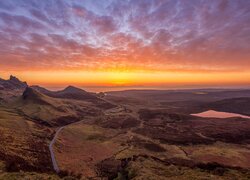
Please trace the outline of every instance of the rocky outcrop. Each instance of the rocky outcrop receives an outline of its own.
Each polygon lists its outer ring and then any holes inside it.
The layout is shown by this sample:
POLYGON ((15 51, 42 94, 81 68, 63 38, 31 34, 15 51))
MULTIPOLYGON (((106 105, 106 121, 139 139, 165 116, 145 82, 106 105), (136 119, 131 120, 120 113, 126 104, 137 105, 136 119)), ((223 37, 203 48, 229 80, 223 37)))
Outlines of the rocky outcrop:
POLYGON ((19 79, 14 76, 11 75, 9 79, 9 80, 0 79, 0 91, 1 89, 4 90, 14 90, 18 89, 23 90, 27 87, 28 87, 27 83, 25 82, 20 81, 19 79))
POLYGON ((25 82, 20 81, 19 79, 11 75, 9 79, 7 80, 1 79, 0 77, 0 104, 3 103, 5 103, 11 101, 12 98, 22 95, 22 94, 26 87, 28 87, 27 83, 25 82))

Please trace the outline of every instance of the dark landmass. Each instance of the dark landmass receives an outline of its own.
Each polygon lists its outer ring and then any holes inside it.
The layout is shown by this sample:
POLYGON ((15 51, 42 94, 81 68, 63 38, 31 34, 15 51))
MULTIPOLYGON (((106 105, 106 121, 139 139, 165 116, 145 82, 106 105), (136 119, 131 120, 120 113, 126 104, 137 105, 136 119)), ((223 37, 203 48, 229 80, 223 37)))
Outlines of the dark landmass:
POLYGON ((0 79, 0 179, 61 179, 65 178, 78 179, 178 179, 250 179, 250 119, 237 117, 225 118, 205 118, 189 115, 198 112, 213 110, 250 115, 250 90, 203 89, 183 90, 133 90, 95 94, 70 86, 60 91, 51 91, 38 86, 29 86, 11 75, 9 80, 0 79), (60 131, 53 147, 55 156, 60 170, 58 174, 53 170, 49 149, 49 144, 59 127, 65 127, 60 131))

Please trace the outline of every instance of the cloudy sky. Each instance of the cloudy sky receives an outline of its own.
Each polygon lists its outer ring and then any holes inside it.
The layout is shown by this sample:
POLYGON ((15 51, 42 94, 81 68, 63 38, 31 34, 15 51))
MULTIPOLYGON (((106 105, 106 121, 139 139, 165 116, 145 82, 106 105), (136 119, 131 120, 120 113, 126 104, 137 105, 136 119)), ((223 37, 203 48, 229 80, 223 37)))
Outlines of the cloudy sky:
POLYGON ((213 84, 223 83, 223 78, 226 84, 250 84, 250 0, 244 0, 80 0, 48 0, 44 1, 32 0, 0 0, 0 77, 6 77, 11 73, 26 79, 32 83, 54 84, 57 82, 61 84, 71 83, 84 84, 91 83, 92 85, 119 84, 164 84, 176 82, 186 84, 201 83, 204 79, 204 83, 213 84))

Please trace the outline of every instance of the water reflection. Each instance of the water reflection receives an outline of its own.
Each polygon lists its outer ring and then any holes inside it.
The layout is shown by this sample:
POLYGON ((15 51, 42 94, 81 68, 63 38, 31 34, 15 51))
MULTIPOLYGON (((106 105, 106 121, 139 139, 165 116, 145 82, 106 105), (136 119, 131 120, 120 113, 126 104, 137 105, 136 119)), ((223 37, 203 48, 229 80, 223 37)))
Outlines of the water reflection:
POLYGON ((222 118, 236 117, 249 118, 250 118, 250 116, 243 115, 235 113, 222 112, 211 110, 207 110, 209 111, 205 111, 200 113, 190 114, 192 115, 202 117, 207 117, 222 118))

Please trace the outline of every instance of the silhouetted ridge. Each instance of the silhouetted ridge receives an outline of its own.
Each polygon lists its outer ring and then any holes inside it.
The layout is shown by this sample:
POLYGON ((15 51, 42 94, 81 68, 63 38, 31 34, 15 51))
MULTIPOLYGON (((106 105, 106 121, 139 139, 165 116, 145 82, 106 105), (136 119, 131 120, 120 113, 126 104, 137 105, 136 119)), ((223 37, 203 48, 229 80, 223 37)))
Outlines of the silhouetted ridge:
POLYGON ((39 92, 35 90, 30 87, 27 87, 23 93, 22 97, 24 101, 27 101, 32 102, 38 104, 42 104, 46 105, 50 103, 46 102, 45 97, 45 96, 40 93, 39 92))
POLYGON ((14 76, 10 75, 10 76, 9 80, 12 81, 16 82, 20 82, 19 79, 14 76))
POLYGON ((60 91, 50 91, 44 88, 37 86, 32 86, 32 88, 43 94, 47 95, 47 96, 55 98, 68 99, 72 99, 77 100, 86 101, 94 103, 97 107, 99 107, 103 109, 107 109, 115 107, 116 106, 98 97, 93 93, 90 93, 86 91, 79 88, 73 86, 69 86, 64 89, 60 91))
POLYGON ((20 89, 24 89, 28 86, 26 82, 23 82, 19 80, 19 79, 14 76, 11 75, 9 79, 10 80, 5 80, 0 78, 0 85, 1 89, 11 90, 20 89))
POLYGON ((83 90, 79 88, 77 88, 73 86, 69 86, 67 87, 63 90, 62 91, 58 91, 57 94, 62 98, 67 98, 79 100, 98 100, 100 99, 90 93, 83 90))
POLYGON ((41 93, 51 97, 58 98, 70 99, 83 100, 98 100, 99 98, 94 95, 79 88, 73 86, 69 86, 64 89, 60 91, 50 91, 44 88, 37 86, 32 86, 32 87, 41 93))
POLYGON ((81 92, 82 93, 83 92, 88 93, 86 91, 76 87, 72 86, 69 86, 67 87, 63 90, 61 91, 68 92, 72 92, 76 93, 81 92))

